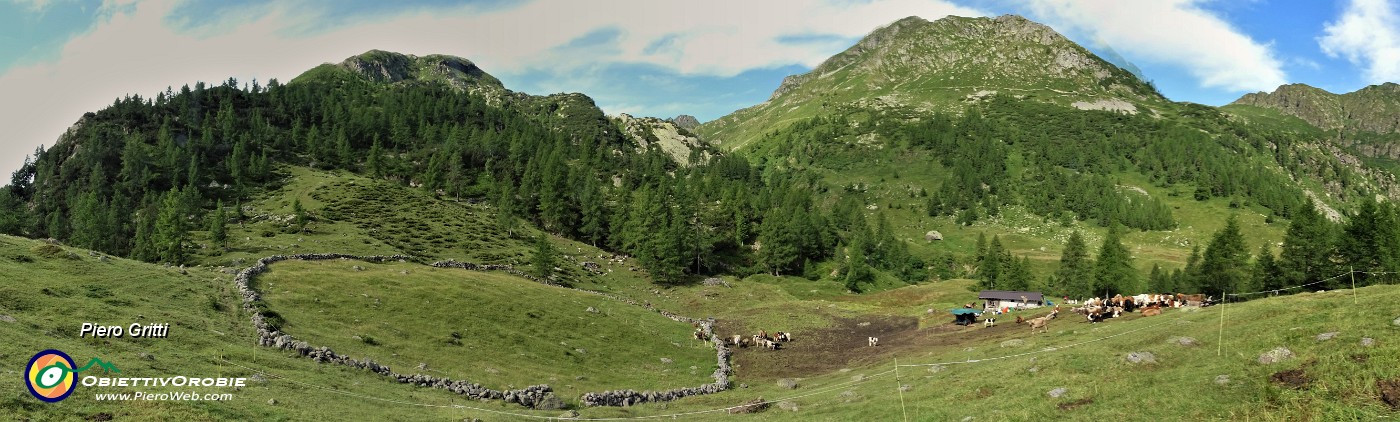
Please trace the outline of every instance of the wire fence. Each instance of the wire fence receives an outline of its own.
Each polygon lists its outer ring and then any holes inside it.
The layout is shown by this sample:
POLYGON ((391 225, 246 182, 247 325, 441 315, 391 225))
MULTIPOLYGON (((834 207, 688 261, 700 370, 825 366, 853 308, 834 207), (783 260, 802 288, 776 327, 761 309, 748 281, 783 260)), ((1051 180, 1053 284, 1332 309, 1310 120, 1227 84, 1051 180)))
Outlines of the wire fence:
MULTIPOLYGON (((942 362, 900 364, 895 360, 893 369, 824 386, 803 393, 780 398, 759 400, 731 406, 692 411, 650 415, 615 417, 572 417, 550 416, 493 409, 452 403, 440 404, 413 402, 356 393, 298 381, 231 361, 223 356, 218 357, 222 362, 259 374, 269 379, 276 379, 303 387, 359 399, 408 406, 457 409, 535 420, 568 421, 610 421, 670 419, 729 411, 759 405, 768 405, 815 396, 853 387, 889 375, 896 375, 897 388, 902 394, 904 386, 899 381, 898 368, 964 365, 986 363, 1063 351, 1090 344, 1170 325, 1184 325, 1187 321, 1176 319, 1136 328, 1118 333, 1058 346, 1051 346, 1025 352, 985 358, 941 361, 942 362)), ((1218 355, 1223 347, 1223 333, 1225 317, 1225 308, 1229 297, 1282 292, 1311 286, 1355 274, 1384 275, 1400 273, 1380 271, 1348 271, 1328 278, 1288 287, 1250 292, 1225 294, 1227 299, 1220 305, 1222 309, 1218 355)), ((901 402, 901 410, 907 420, 908 415, 901 402)))

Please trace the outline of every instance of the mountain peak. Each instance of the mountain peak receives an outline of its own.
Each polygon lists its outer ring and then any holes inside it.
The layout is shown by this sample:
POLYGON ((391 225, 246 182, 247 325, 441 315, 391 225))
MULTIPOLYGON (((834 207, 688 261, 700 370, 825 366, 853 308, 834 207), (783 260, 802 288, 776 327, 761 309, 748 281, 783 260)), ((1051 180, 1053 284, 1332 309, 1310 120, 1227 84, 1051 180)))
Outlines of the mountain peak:
POLYGON ((346 59, 337 66, 377 82, 392 83, 411 80, 440 81, 459 88, 481 85, 497 88, 504 87, 501 82, 481 69, 468 59, 449 55, 430 55, 422 57, 375 49, 346 59))
POLYGON ((1002 94, 1087 109, 1107 109, 1137 113, 1144 105, 1166 101, 1156 90, 1129 72, 1097 56, 1047 26, 1013 14, 994 17, 968 17, 948 16, 931 22, 913 15, 876 29, 849 48, 829 58, 808 73, 786 77, 766 102, 702 125, 701 132, 728 146, 743 145, 757 136, 765 124, 829 112, 844 107, 885 109, 898 108, 919 112, 956 111, 988 95, 1002 94), (749 129, 734 129, 730 126, 752 118, 746 115, 770 115, 749 129))
POLYGON ((1260 107, 1274 110, 1285 115, 1297 117, 1320 129, 1357 131, 1379 133, 1400 133, 1400 85, 1389 83, 1368 86, 1350 93, 1337 94, 1301 83, 1280 85, 1272 92, 1259 92, 1246 94, 1230 104, 1260 107))
POLYGON ((335 82, 348 78, 357 78, 383 84, 415 83, 439 83, 461 91, 479 93, 491 98, 499 98, 507 92, 503 84, 467 59, 449 55, 436 55, 418 56, 374 49, 361 54, 349 57, 338 63, 327 63, 307 71, 293 79, 292 83, 305 82, 335 82))

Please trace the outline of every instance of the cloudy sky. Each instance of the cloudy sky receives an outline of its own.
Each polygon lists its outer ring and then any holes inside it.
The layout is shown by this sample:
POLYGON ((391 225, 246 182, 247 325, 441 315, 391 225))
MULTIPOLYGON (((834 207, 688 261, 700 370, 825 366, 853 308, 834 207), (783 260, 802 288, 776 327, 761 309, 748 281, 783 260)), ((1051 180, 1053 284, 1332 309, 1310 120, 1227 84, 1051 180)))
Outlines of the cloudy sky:
POLYGON ((1400 77, 1400 0, 892 0, 676 1, 662 0, 404 1, 360 0, 152 0, 0 0, 0 173, 0 184, 40 144, 49 145, 85 111, 94 111, 127 94, 147 95, 199 81, 291 79, 305 69, 374 49, 420 54, 445 53, 469 58, 513 89, 530 93, 581 92, 591 95, 606 112, 667 117, 684 113, 708 120, 765 100, 784 76, 806 71, 879 26, 913 14, 932 20, 948 15, 987 16, 1016 13, 1047 24, 1099 54, 1115 53, 1140 68, 1170 99, 1222 106, 1246 92, 1270 91, 1282 83, 1301 82, 1341 93, 1400 77))

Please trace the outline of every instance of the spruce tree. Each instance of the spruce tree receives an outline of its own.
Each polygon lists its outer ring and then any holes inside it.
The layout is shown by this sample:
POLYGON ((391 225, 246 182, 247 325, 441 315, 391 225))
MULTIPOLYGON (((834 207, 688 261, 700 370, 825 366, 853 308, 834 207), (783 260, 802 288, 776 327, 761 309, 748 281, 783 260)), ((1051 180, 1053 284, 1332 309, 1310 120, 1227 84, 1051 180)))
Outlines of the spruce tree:
POLYGON ((1138 275, 1133 265, 1130 253, 1121 243, 1120 229, 1114 224, 1109 230, 1096 260, 1094 292, 1105 297, 1110 297, 1116 294, 1131 294, 1125 289, 1132 289, 1137 285, 1138 275))
POLYGON ((859 284, 870 280, 873 275, 867 261, 862 240, 858 240, 848 248, 848 258, 846 264, 847 269, 845 283, 847 289, 853 292, 861 292, 859 284))
POLYGON ((774 275, 780 275, 796 262, 799 257, 799 252, 795 233, 790 228, 789 221, 791 214, 782 209, 776 209, 769 212, 765 217, 760 227, 759 240, 761 245, 758 256, 760 262, 774 275))
POLYGON ((297 232, 304 232, 309 219, 307 213, 302 204, 299 198, 294 198, 293 205, 293 229, 297 232))
POLYGON ((1200 274, 1201 272, 1201 250, 1199 245, 1193 245, 1192 252, 1188 257, 1184 268, 1179 272, 1174 273, 1176 293, 1198 293, 1202 291, 1200 274))
POLYGON ((1160 294, 1173 291, 1172 281, 1168 272, 1164 271, 1159 264, 1155 263, 1149 275, 1148 280, 1147 293, 1160 294))
POLYGON ((558 264, 558 252, 549 240, 548 235, 541 234, 535 237, 533 253, 531 258, 532 274, 541 278, 547 278, 553 274, 554 269, 558 264))
POLYGON ((1010 259, 1011 264, 1010 269, 1005 285, 1002 289, 1022 291, 1030 290, 1033 277, 1030 267, 1030 263, 1027 256, 1023 256, 1018 260, 1014 258, 1010 259))
POLYGON ((72 236, 71 241, 76 246, 96 250, 104 250, 103 244, 105 239, 110 239, 113 235, 105 224, 107 218, 106 205, 99 199, 96 191, 90 191, 81 196, 75 205, 70 219, 72 236))
POLYGON ((157 259, 172 264, 181 264, 184 259, 184 244, 187 237, 187 229, 185 225, 185 218, 186 210, 182 202, 182 193, 176 189, 172 189, 164 195, 154 229, 153 240, 157 259))
POLYGON ((1248 263, 1249 257, 1236 217, 1232 215, 1226 222, 1226 226, 1216 233, 1204 253, 1201 266, 1202 293, 1223 299, 1223 294, 1249 290, 1250 276, 1248 263))
POLYGON ((379 138, 376 136, 373 144, 366 158, 366 169, 373 178, 380 178, 384 176, 384 168, 382 155, 384 154, 379 138))
POLYGON ((1050 290, 1056 293, 1074 298, 1083 298, 1091 296, 1093 292, 1094 265, 1089 258, 1086 244, 1078 230, 1071 233, 1060 260, 1060 265, 1055 274, 1054 278, 1058 285, 1050 286, 1050 290))
POLYGON ((1005 290, 1001 285, 1005 276, 1009 273, 1009 264, 1004 257, 1009 255, 1004 249, 998 235, 994 235, 991 240, 979 271, 982 276, 982 288, 992 290, 1005 290))
MULTIPOLYGON (((1285 234, 1283 246, 1279 258, 1279 265, 1283 276, 1289 286, 1301 285, 1321 280, 1334 275, 1336 269, 1332 262, 1334 239, 1331 223, 1317 211, 1310 200, 1296 213, 1285 234)), ((1324 289, 1330 286, 1312 285, 1312 289, 1324 289)))
POLYGON ((226 224, 227 216, 221 201, 218 201, 214 213, 211 214, 209 230, 212 243, 216 246, 217 250, 221 250, 226 246, 228 238, 226 224))
POLYGON ((605 208, 605 199, 598 183, 592 177, 583 181, 583 189, 579 196, 581 216, 581 224, 578 231, 581 236, 593 246, 597 246, 604 241, 607 228, 607 212, 605 208))
POLYGON ((1343 228, 1343 235, 1338 237, 1337 252, 1341 259, 1349 268, 1364 273, 1355 275, 1364 286, 1371 276, 1363 272, 1372 271, 1395 272, 1400 270, 1400 241, 1400 227, 1397 223, 1393 205, 1386 203, 1377 203, 1372 200, 1363 200, 1357 211, 1343 228))
POLYGON ((1285 287, 1278 263, 1269 244, 1265 243, 1260 249, 1257 255, 1254 263, 1252 276, 1254 286, 1261 290, 1273 290, 1285 287))

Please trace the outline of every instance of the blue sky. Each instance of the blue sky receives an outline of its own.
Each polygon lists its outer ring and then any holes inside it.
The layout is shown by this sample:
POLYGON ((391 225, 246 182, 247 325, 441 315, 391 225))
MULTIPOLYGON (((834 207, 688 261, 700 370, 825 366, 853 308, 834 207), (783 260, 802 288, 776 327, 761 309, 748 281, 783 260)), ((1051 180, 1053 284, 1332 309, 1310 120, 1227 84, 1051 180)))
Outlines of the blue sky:
POLYGON ((7 175, 39 144, 50 144, 85 111, 97 110, 123 94, 146 95, 198 81, 290 79, 303 70, 376 48, 413 54, 446 53, 470 58, 511 88, 535 94, 583 91, 608 112, 667 117, 685 113, 706 121, 766 100, 785 76, 805 72, 879 26, 912 14, 932 20, 949 14, 987 16, 1014 13, 1044 23, 1098 53, 1115 52, 1137 67, 1171 99, 1221 106, 1247 92, 1268 91, 1283 83, 1301 82, 1336 92, 1349 92, 1374 83, 1400 80, 1400 0, 1151 0, 795 0, 776 2, 733 0, 694 2, 627 0, 589 1, 555 0, 404 1, 356 0, 219 1, 215 0, 0 0, 0 127, 0 171, 7 175))

